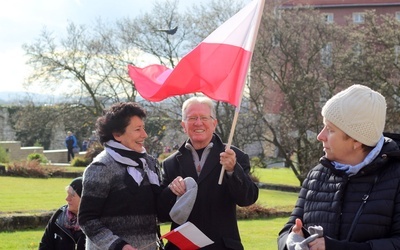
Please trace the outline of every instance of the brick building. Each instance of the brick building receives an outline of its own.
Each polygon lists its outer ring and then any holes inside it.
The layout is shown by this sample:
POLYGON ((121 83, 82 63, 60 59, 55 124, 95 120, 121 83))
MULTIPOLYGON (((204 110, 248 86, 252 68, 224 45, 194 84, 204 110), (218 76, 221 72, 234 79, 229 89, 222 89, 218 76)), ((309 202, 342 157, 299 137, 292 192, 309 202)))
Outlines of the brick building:
POLYGON ((362 23, 363 19, 362 15, 367 11, 371 10, 375 10, 378 15, 384 14, 388 14, 395 15, 399 21, 400 19, 400 1, 390 0, 287 0, 280 6, 283 8, 292 8, 296 6, 309 6, 320 11, 322 13, 326 13, 326 21, 342 25, 346 25, 349 18, 355 23, 362 23))

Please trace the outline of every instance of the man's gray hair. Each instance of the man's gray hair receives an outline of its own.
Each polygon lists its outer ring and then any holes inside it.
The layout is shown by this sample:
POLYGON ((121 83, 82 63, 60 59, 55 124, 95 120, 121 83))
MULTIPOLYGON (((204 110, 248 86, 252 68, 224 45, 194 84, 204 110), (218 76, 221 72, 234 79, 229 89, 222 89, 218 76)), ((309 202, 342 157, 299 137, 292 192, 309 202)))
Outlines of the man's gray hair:
POLYGON ((204 96, 194 96, 192 97, 191 97, 184 102, 182 106, 182 121, 185 121, 186 119, 186 111, 190 105, 191 106, 193 104, 205 104, 210 107, 211 112, 211 116, 214 118, 216 118, 216 113, 213 100, 208 97, 204 96))

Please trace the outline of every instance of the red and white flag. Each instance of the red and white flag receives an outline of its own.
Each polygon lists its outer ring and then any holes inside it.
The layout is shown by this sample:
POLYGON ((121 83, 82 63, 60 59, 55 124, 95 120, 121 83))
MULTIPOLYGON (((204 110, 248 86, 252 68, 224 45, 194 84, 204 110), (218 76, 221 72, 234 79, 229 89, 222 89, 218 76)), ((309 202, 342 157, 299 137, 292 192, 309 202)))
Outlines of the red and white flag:
POLYGON ((265 0, 253 0, 236 14, 219 27, 189 53, 181 59, 173 70, 161 65, 151 65, 143 68, 139 68, 131 65, 128 66, 129 76, 133 81, 136 88, 142 97, 150 101, 159 101, 172 96, 200 92, 215 100, 227 102, 235 106, 239 106, 240 104, 246 77, 249 67, 252 55, 265 0))
POLYGON ((180 226, 165 234, 160 239, 166 239, 171 242, 182 250, 195 250, 206 246, 215 243, 210 239, 192 223, 188 221, 180 226))

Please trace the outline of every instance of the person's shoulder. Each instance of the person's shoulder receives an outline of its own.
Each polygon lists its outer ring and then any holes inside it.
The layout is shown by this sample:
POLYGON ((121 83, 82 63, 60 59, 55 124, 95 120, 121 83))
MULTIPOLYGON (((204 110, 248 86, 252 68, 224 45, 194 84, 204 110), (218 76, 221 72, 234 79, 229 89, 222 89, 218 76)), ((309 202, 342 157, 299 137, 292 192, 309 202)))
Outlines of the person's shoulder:
POLYGON ((177 156, 183 154, 178 150, 172 153, 163 160, 162 162, 170 162, 175 160, 177 156))
POLYGON ((237 153, 241 153, 246 154, 246 152, 245 152, 241 149, 233 145, 231 146, 232 150, 233 150, 237 153))
POLYGON ((53 222, 55 222, 59 216, 63 213, 67 211, 68 205, 66 205, 68 204, 64 205, 57 209, 52 215, 50 220, 53 222))

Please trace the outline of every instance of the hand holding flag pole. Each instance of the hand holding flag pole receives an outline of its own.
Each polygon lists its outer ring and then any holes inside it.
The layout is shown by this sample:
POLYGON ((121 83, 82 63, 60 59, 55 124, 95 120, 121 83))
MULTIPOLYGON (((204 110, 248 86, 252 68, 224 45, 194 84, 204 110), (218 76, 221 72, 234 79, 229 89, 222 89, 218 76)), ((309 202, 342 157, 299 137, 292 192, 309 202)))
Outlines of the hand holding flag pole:
MULTIPOLYGON (((237 107, 235 113, 227 147, 230 148, 234 132, 236 125, 247 74, 252 56, 264 6, 265 0, 253 0, 219 27, 197 46, 180 60, 176 67, 172 70, 162 65, 152 65, 142 68, 136 67, 132 65, 128 65, 128 72, 130 77, 133 81, 137 90, 143 98, 149 101, 159 101, 172 96, 200 92, 204 94, 212 99, 229 103, 237 107)), ((225 169, 222 166, 219 184, 221 184, 225 169)))

